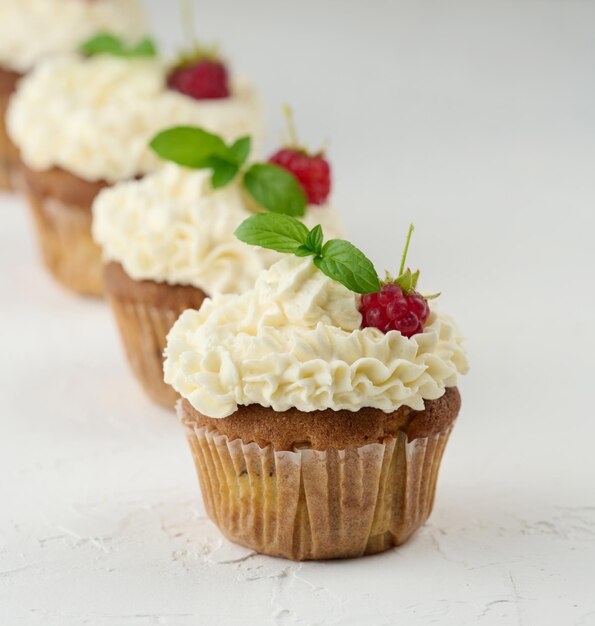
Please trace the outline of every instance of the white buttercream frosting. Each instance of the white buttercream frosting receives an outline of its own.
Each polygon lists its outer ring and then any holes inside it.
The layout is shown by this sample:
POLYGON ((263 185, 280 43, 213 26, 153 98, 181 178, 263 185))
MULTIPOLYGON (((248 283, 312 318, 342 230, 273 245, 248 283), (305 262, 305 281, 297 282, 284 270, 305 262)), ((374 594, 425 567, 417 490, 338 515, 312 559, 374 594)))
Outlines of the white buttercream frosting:
POLYGON ((44 170, 58 166, 88 181, 105 180, 112 183, 156 170, 164 164, 148 147, 149 141, 161 130, 178 125, 199 126, 221 135, 229 141, 247 134, 259 139, 262 126, 259 100, 253 88, 243 80, 232 81, 232 95, 228 98, 212 100, 196 100, 166 87, 167 66, 162 60, 145 58, 127 59, 106 55, 84 58, 77 55, 60 55, 40 64, 22 80, 10 104, 7 116, 8 131, 26 165, 35 170, 44 170))
MULTIPOLYGON (((190 170, 168 163, 163 169, 140 180, 121 183, 102 191, 96 199, 93 209, 93 234, 96 241, 102 247, 105 260, 120 262, 128 275, 137 280, 149 279, 170 284, 193 285, 209 294, 226 293, 240 293, 251 288, 260 272, 281 258, 277 253, 244 244, 234 236, 234 232, 241 222, 252 214, 246 207, 239 185, 233 183, 221 189, 213 190, 210 184, 210 172, 190 170)), ((336 211, 330 207, 310 207, 304 221, 311 227, 318 223, 322 224, 324 232, 330 237, 342 236, 342 228, 336 211)))
POLYGON ((51 54, 77 50, 81 43, 100 32, 108 32, 125 37, 131 41, 144 35, 147 26, 141 2, 137 0, 0 0, 0 66, 23 73, 27 72, 40 60, 51 54))
POLYGON ((165 365, 165 380, 200 412, 209 417, 222 418, 234 413, 239 405, 258 404, 281 412, 293 407, 303 411, 328 409, 356 411, 371 406, 390 413, 404 404, 418 411, 424 408, 424 400, 435 400, 444 394, 445 388, 456 384, 457 374, 467 372, 467 359, 457 327, 449 317, 433 310, 423 332, 409 339, 394 330, 385 334, 374 328, 362 329, 357 296, 316 269, 310 258, 292 257, 285 258, 260 274, 253 289, 241 295, 220 295, 205 301, 199 311, 189 310, 183 313, 169 333, 165 365))

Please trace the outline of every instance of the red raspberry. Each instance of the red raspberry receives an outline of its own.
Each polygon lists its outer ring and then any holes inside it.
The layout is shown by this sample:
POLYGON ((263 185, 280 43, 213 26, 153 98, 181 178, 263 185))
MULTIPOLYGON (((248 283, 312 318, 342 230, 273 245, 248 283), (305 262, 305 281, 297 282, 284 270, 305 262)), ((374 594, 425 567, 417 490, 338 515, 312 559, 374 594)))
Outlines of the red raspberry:
POLYGON ((362 327, 374 327, 384 332, 396 330, 406 337, 410 337, 423 331, 423 327, 429 318, 430 310, 426 299, 415 291, 404 293, 401 287, 394 283, 388 283, 382 286, 380 292, 365 295, 361 297, 360 312, 363 316, 362 327))
POLYGON ((172 69, 167 80, 168 87, 181 93, 198 100, 207 99, 218 99, 230 97, 228 72, 224 64, 218 61, 203 59, 191 65, 187 65, 172 69))
POLYGON ((290 148, 283 148, 269 158, 269 162, 276 164, 290 172, 298 179, 306 194, 309 204, 318 205, 324 204, 331 192, 331 169, 329 164, 323 156, 319 155, 311 156, 302 150, 290 148))

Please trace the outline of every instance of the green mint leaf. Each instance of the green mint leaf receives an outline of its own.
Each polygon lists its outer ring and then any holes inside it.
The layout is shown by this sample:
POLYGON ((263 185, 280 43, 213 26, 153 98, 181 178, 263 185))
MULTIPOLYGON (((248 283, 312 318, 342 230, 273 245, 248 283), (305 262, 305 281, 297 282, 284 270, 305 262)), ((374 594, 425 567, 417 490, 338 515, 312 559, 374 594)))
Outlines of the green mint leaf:
POLYGON ((180 126, 165 130, 156 135, 150 143, 151 149, 162 159, 173 162, 186 167, 198 169, 211 168, 211 158, 216 157, 226 158, 228 149, 221 138, 200 128, 184 126, 180 126))
POLYGON ((239 170, 239 166, 219 157, 214 156, 209 159, 209 163, 213 171, 211 182, 213 189, 217 189, 225 186, 235 178, 239 170))
POLYGON ((244 184, 248 192, 257 203, 265 209, 272 212, 294 216, 303 216, 307 205, 305 193, 296 178, 290 173, 277 165, 259 163, 251 166, 244 175, 244 184))
POLYGON ((151 38, 147 37, 138 42, 137 44, 129 49, 126 56, 131 57, 153 57, 157 56, 158 51, 155 42, 151 38))
POLYGON ((121 39, 115 36, 105 33, 101 33, 89 39, 80 46, 80 52, 88 56, 92 56, 100 54, 110 54, 118 56, 122 56, 123 47, 123 43, 121 39))
POLYGON ((381 286, 377 273, 371 261, 357 248, 352 244, 343 240, 330 240, 322 247, 322 255, 314 259, 314 265, 330 278, 339 282, 355 293, 365 294, 379 291, 381 286))
POLYGON ((309 233, 308 228, 300 221, 287 215, 272 212, 270 213, 260 213, 248 218, 236 229, 235 234, 238 239, 245 243, 254 245, 284 253, 294 253, 304 245, 309 233))
POLYGON ((217 189, 225 186, 235 178, 248 155, 250 150, 251 141, 250 137, 241 138, 228 148, 222 138, 201 128, 181 126, 168 129, 160 133, 151 141, 150 148, 163 159, 171 161, 183 166, 198 169, 209 169, 213 171, 211 181, 213 188, 217 189))
POLYGON ((120 57, 154 57, 157 53, 157 49, 153 40, 149 38, 143 39, 133 46, 127 46, 122 39, 108 33, 100 33, 83 43, 80 47, 80 52, 85 55, 92 56, 103 54, 107 54, 120 57))
POLYGON ((320 256, 322 252, 322 247, 324 235, 322 229, 321 225, 317 225, 309 232, 306 244, 317 256, 320 256))
POLYGON ((229 158, 240 167, 245 163, 250 153, 252 140, 248 135, 235 141, 228 149, 229 158))
POLYGON ((304 257, 309 256, 316 255, 316 252, 310 247, 306 244, 303 244, 298 247, 294 252, 295 255, 299 257, 304 257))

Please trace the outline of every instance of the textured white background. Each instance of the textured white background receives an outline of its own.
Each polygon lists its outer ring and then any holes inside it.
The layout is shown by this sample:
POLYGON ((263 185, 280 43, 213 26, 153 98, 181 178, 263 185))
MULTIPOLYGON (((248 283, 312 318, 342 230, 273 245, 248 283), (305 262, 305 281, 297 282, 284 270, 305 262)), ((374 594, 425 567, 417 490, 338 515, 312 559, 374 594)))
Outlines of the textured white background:
MULTIPOLYGON (((406 546, 380 556, 347 562, 299 564, 257 556, 224 543, 204 514, 182 431, 172 416, 150 405, 130 378, 106 307, 65 294, 40 269, 24 204, 7 196, 0 197, 0 349, 0 624, 8 626, 112 626, 228 624, 369 625, 595 625, 594 297, 595 125, 595 1, 352 1, 204 0, 197 14, 201 36, 220 39, 236 66, 259 82, 270 119, 270 146, 281 131, 280 103, 293 102, 304 140, 315 146, 331 137, 337 200, 354 239, 382 267, 395 269, 408 221, 418 226, 410 260, 421 267, 423 290, 443 290, 442 305, 456 316, 467 336, 473 372, 462 384, 464 408, 444 460, 435 511, 429 524, 406 546)), ((179 33, 172 1, 151 0, 156 27, 169 48, 179 33)))

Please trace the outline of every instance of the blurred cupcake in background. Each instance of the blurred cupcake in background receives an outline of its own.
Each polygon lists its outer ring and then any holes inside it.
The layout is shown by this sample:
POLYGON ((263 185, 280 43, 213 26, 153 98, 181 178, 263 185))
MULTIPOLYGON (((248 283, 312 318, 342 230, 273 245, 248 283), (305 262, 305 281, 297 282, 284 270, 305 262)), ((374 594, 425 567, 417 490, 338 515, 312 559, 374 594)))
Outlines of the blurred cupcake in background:
POLYGON ((0 0, 0 189, 11 189, 12 180, 18 165, 18 154, 7 134, 4 120, 9 99, 19 79, 26 74, 40 61, 52 54, 77 50, 79 45, 97 32, 108 31, 123 37, 136 39, 146 31, 145 17, 139 0, 0 0))
POLYGON ((221 137, 198 128, 176 127, 160 133, 152 142, 153 149, 170 163, 158 171, 143 178, 118 184, 99 193, 93 205, 93 236, 102 249, 105 266, 104 281, 106 297, 112 306, 128 360, 135 375, 148 395, 159 404, 173 408, 178 394, 163 381, 163 352, 168 331, 181 313, 188 308, 198 309, 205 297, 212 295, 241 293, 252 288, 259 273, 280 258, 278 252, 243 245, 234 235, 236 228, 255 211, 271 211, 299 216, 306 224, 322 223, 329 233, 340 236, 342 228, 338 214, 327 202, 331 184, 329 167, 323 155, 317 155, 313 167, 322 159, 326 163, 325 193, 317 196, 324 206, 314 206, 308 202, 310 188, 285 169, 270 163, 247 163, 251 141, 248 136, 229 144, 221 137))
POLYGON ((146 39, 131 45, 114 36, 101 34, 86 42, 81 49, 82 54, 60 55, 41 64, 21 82, 10 104, 7 116, 8 129, 23 162, 23 181, 35 219, 45 263, 58 280, 71 289, 84 294, 100 295, 103 289, 100 251, 91 238, 91 205, 99 190, 121 181, 138 179, 158 169, 162 162, 149 148, 149 141, 157 132, 174 124, 199 125, 219 134, 230 141, 247 134, 259 139, 263 128, 260 104, 254 88, 246 81, 228 76, 226 66, 209 51, 195 48, 191 56, 173 66, 157 56, 154 44, 146 39))

